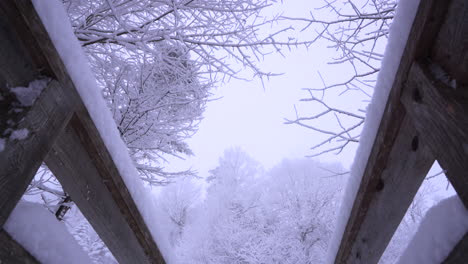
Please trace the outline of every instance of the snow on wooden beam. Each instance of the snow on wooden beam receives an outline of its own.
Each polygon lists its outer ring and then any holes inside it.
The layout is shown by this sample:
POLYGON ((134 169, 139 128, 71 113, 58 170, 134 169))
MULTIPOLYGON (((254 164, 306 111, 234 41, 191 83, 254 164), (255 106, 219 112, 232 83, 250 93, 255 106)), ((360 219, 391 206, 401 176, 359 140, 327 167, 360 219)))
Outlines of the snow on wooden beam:
POLYGON ((0 228, 0 259, 1 263, 14 263, 35 264, 40 263, 27 251, 19 244, 4 230, 0 228))
POLYGON ((416 58, 427 57, 430 53, 435 39, 444 20, 449 1, 427 0, 429 1, 421 1, 394 81, 379 129, 360 184, 334 263, 377 263, 402 219, 413 198, 435 159, 418 131, 405 111, 400 99, 411 65, 416 58))
POLYGON ((37 43, 37 47, 47 60, 47 68, 61 84, 74 110, 74 115, 66 129, 59 136, 45 161, 70 196, 120 263, 165 263, 163 258, 150 232, 124 182, 113 160, 87 110, 59 55, 32 4, 29 0, 22 0, 14 2, 20 11, 19 16, 23 17, 37 43))
POLYGON ((430 142, 428 146, 445 172, 447 177, 457 192, 464 205, 468 209, 468 93, 468 87, 464 87, 459 85, 455 88, 455 81, 451 79, 450 75, 442 70, 440 66, 432 62, 414 62, 409 73, 409 79, 402 97, 405 107, 422 139, 426 142, 430 142))
POLYGON ((21 86, 24 92, 30 83, 41 77, 42 73, 37 66, 39 61, 44 61, 40 54, 27 49, 31 46, 34 46, 35 42, 32 38, 24 39, 23 37, 28 31, 25 23, 17 23, 19 17, 12 6, 10 1, 0 1, 0 8, 0 93, 1 97, 0 104, 0 217, 0 228, 4 223, 24 192, 53 143, 55 138, 71 116, 71 112, 64 101, 65 96, 57 81, 43 82, 45 88, 35 102, 25 94, 22 103, 13 92, 12 94, 11 88, 21 86))
POLYGON ((60 182, 66 192, 70 195, 81 211, 120 263, 162 263, 163 261, 151 236, 121 178, 90 119, 85 118, 75 115, 65 130, 59 137, 45 161, 48 166, 60 182))

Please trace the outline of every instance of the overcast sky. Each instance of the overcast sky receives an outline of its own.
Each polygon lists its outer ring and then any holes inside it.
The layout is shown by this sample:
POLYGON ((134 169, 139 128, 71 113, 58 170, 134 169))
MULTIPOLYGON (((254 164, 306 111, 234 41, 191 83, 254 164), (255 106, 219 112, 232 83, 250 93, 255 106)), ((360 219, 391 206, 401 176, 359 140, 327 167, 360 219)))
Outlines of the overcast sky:
MULTIPOLYGON (((281 73, 285 73, 281 76, 274 77, 265 83, 265 90, 260 81, 256 80, 249 82, 234 80, 222 85, 215 90, 213 98, 222 98, 215 101, 209 102, 198 132, 188 142, 196 156, 183 161, 171 159, 169 169, 174 170, 181 170, 190 167, 198 171, 201 177, 206 177, 209 170, 217 166, 218 159, 225 149, 234 146, 240 146, 250 155, 267 169, 273 166, 285 158, 301 158, 310 153, 310 147, 323 139, 323 135, 295 125, 284 125, 284 118, 295 118, 294 107, 295 103, 303 114, 312 113, 314 109, 310 103, 299 103, 299 100, 308 96, 301 88, 308 87, 322 87, 322 83, 318 75, 319 70, 327 83, 337 82, 346 78, 346 74, 350 69, 340 66, 327 64, 335 54, 333 49, 327 48, 325 43, 317 43, 308 49, 302 48, 284 53, 285 57, 275 54, 268 56, 261 65, 263 70, 281 73)), ((275 9, 281 9, 287 16, 307 16, 307 12, 313 8, 314 1, 291 1, 286 4, 276 6, 275 9)), ((347 170, 351 166, 357 145, 353 144, 339 155, 330 154, 322 155, 316 158, 326 162, 340 162, 347 170)), ((351 92, 343 95, 334 97, 332 103, 339 105, 345 104, 349 107, 356 107, 369 98, 351 92)), ((437 187, 445 195, 446 180, 443 176, 433 181, 437 187)), ((439 172, 440 168, 433 168, 429 175, 439 172)), ((324 121, 323 126, 331 125, 324 121)), ((334 119, 328 122, 333 123, 334 119)))

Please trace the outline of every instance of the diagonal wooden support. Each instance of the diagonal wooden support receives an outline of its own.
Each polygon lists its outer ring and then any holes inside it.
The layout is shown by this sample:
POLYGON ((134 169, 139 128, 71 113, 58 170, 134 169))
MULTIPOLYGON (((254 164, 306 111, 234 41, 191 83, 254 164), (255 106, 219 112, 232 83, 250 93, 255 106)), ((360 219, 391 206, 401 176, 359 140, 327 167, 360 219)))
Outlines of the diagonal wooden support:
MULTIPOLYGON (((66 96, 57 81, 51 81, 38 98, 32 107, 24 109, 24 115, 19 119, 19 123, 15 124, 15 130, 25 129, 27 132, 27 137, 21 140, 15 139, 3 139, 5 142, 4 149, 0 153, 0 226, 3 226, 9 215, 14 208, 28 186, 49 150, 51 149, 54 142, 69 120, 72 112, 66 100, 66 96)), ((5 126, 1 127, 2 133, 8 129, 8 124, 4 122, 5 126)), ((8 113, 2 113, 1 118, 9 118, 8 113)))
POLYGON ((428 62, 426 63, 416 62, 412 65, 408 79, 407 88, 402 96, 402 100, 408 113, 411 117, 416 128, 423 140, 429 143, 428 146, 440 165, 445 171, 447 177, 460 197, 466 208, 468 208, 468 92, 468 87, 464 87, 458 86, 456 89, 450 86, 451 82, 439 66, 433 63, 428 62))
POLYGON ((46 163, 78 206, 93 227, 120 263, 165 263, 163 258, 150 232, 124 182, 115 164, 72 81, 63 62, 35 10, 30 0, 18 0, 13 3, 17 9, 17 16, 21 17, 31 33, 27 38, 32 38, 37 45, 30 48, 37 52, 42 54, 46 61, 43 67, 60 82, 74 111, 73 117, 64 132, 60 134, 55 144, 46 159, 46 163))
POLYGON ((427 0, 420 3, 388 100, 363 176, 335 259, 335 264, 350 263, 377 263, 383 253, 434 160, 434 156, 430 153, 401 103, 400 97, 406 81, 408 72, 414 59, 427 56, 431 53, 432 44, 444 19, 450 1, 427 0))
MULTIPOLYGON (((413 121, 423 140, 431 143, 427 146, 436 158, 463 203, 468 211, 468 92, 468 88, 459 84, 456 88, 451 86, 455 84, 439 65, 426 60, 425 62, 414 62, 409 73, 405 91, 402 96, 402 101, 413 121)), ((468 232, 458 243, 443 263, 445 264, 462 263, 468 258, 468 232)))
POLYGON ((32 106, 25 106, 20 104, 10 90, 11 87, 26 86, 32 81, 43 77, 49 72, 44 68, 39 71, 39 65, 43 64, 44 58, 41 53, 32 49, 36 44, 34 39, 26 37, 30 32, 26 25, 17 14, 17 10, 14 6, 12 1, 0 1, 0 94, 2 98, 0 102, 0 136, 3 150, 0 154, 0 227, 2 226, 24 192, 53 143, 57 135, 71 116, 71 111, 65 99, 66 97, 56 81, 52 81, 32 106), (28 136, 22 140, 10 140, 12 130, 27 129, 28 136))
POLYGON ((76 114, 70 122, 70 124, 58 138, 52 150, 47 157, 45 162, 60 182, 64 189, 69 194, 98 234, 120 263, 165 263, 131 197, 96 129, 88 127, 93 125, 90 119, 84 124, 76 114))
POLYGON ((12 263, 35 264, 39 264, 39 262, 27 251, 19 244, 4 230, 0 228, 0 263, 12 263))
POLYGON ((464 236, 457 244, 449 255, 442 263, 443 264, 456 264, 465 263, 468 259, 468 234, 467 232, 464 236))

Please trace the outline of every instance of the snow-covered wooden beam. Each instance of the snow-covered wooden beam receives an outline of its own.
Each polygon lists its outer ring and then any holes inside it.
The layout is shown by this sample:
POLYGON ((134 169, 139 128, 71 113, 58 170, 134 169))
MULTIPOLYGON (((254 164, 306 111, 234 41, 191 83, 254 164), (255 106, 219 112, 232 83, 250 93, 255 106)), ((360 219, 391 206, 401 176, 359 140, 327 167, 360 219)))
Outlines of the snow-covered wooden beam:
POLYGON ((41 59, 41 55, 34 53, 30 54, 27 47, 33 45, 32 41, 21 41, 21 35, 28 32, 24 23, 15 28, 11 27, 12 21, 18 20, 7 1, 0 1, 0 8, 0 90, 0 186, 0 228, 4 224, 9 215, 23 194, 57 136, 71 115, 64 100, 65 96, 56 81, 46 80, 35 83, 35 80, 41 77, 41 73, 36 66, 41 59), (43 89, 42 93, 36 98, 39 93, 38 89, 43 89))
POLYGON ((120 263, 154 263, 161 262, 162 257, 158 256, 159 252, 136 207, 121 178, 90 119, 85 119, 77 113, 72 119, 70 123, 59 137, 45 161, 48 166, 87 219, 120 263))
POLYGON ((35 264, 40 263, 27 251, 19 244, 4 230, 0 228, 0 260, 3 263, 14 263, 35 264))
POLYGON ((47 76, 49 83, 26 116, 15 128, 27 128, 31 133, 22 140, 7 140, 0 155, 0 218, 2 225, 20 198, 44 158, 47 164, 113 254, 120 263, 165 263, 163 258, 150 232, 111 155, 86 107, 63 61, 30 0, 19 0, 15 1, 0 1, 0 31, 2 42, 0 46, 0 60, 4 69, 0 71, 0 91, 7 92, 11 86, 26 85, 35 78, 47 76), (12 47, 4 48, 3 39, 9 40, 12 47), (4 62, 13 62, 12 67, 8 69, 4 62), (25 80, 30 80, 24 83, 17 83, 25 80))
POLYGON ((429 57, 442 24, 444 23, 447 11, 451 1, 426 0, 420 2, 395 78, 379 128, 356 196, 335 259, 334 263, 377 263, 395 232, 412 200, 435 159, 425 139, 421 134, 406 111, 401 101, 401 95, 408 77, 408 73, 415 59, 429 57))

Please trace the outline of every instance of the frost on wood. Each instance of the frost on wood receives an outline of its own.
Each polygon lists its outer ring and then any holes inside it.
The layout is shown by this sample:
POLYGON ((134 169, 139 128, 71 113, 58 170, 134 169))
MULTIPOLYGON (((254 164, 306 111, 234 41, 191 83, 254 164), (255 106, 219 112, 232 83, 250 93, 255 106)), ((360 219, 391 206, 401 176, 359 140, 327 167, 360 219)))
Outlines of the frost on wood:
POLYGON ((37 98, 41 93, 43 89, 48 85, 49 79, 45 78, 46 79, 33 80, 35 81, 30 82, 28 86, 26 87, 18 87, 10 88, 10 91, 15 94, 17 99, 23 107, 27 107, 32 106, 37 98))
POLYGON ((39 261, 43 263, 57 264, 61 263, 82 264, 91 263, 91 261, 86 253, 82 249, 67 230, 64 224, 58 221, 46 208, 39 204, 30 202, 20 201, 11 214, 3 228, 19 243, 39 261))
POLYGON ((144 187, 138 176, 139 175, 117 128, 112 115, 97 85, 96 80, 90 68, 85 55, 79 43, 74 34, 67 15, 61 2, 57 0, 46 1, 38 0, 34 0, 33 3, 47 31, 65 66, 67 71, 87 109, 109 152, 127 187, 152 235, 165 259, 169 262, 170 254, 168 242, 162 239, 164 226, 159 225, 158 217, 152 194, 150 190, 144 187))
MULTIPOLYGON (((23 117, 20 113, 32 107, 36 100, 47 86, 50 81, 50 78, 39 78, 41 79, 34 80, 29 83, 27 87, 15 87, 9 88, 9 90, 13 96, 12 101, 8 105, 8 112, 2 123, 3 129, 4 127, 3 133, 0 138, 0 152, 3 151, 8 141, 17 140, 23 140, 27 138, 29 134, 29 130, 26 128, 17 128, 21 123, 23 117)), ((0 100, 4 100, 4 97, 0 96, 0 100)))
POLYGON ((14 130, 12 131, 10 136, 9 139, 12 140, 23 140, 27 138, 29 134, 29 130, 26 128, 21 128, 23 129, 14 130))
POLYGON ((442 263, 456 245, 468 230, 468 211, 464 206, 458 196, 453 196, 442 201, 430 209, 422 221, 416 233, 398 262, 400 264, 407 264, 418 263, 433 264, 442 263))
POLYGON ((342 203, 337 224, 332 241, 328 250, 328 263, 333 263, 337 253, 358 189, 374 142, 390 91, 392 87, 406 43, 417 9, 419 2, 418 0, 401 0, 398 5, 394 21, 390 28, 389 38, 384 57, 382 62, 382 66, 377 78, 377 81, 372 99, 367 109, 363 130, 360 137, 360 141, 351 170, 350 176, 342 203))

